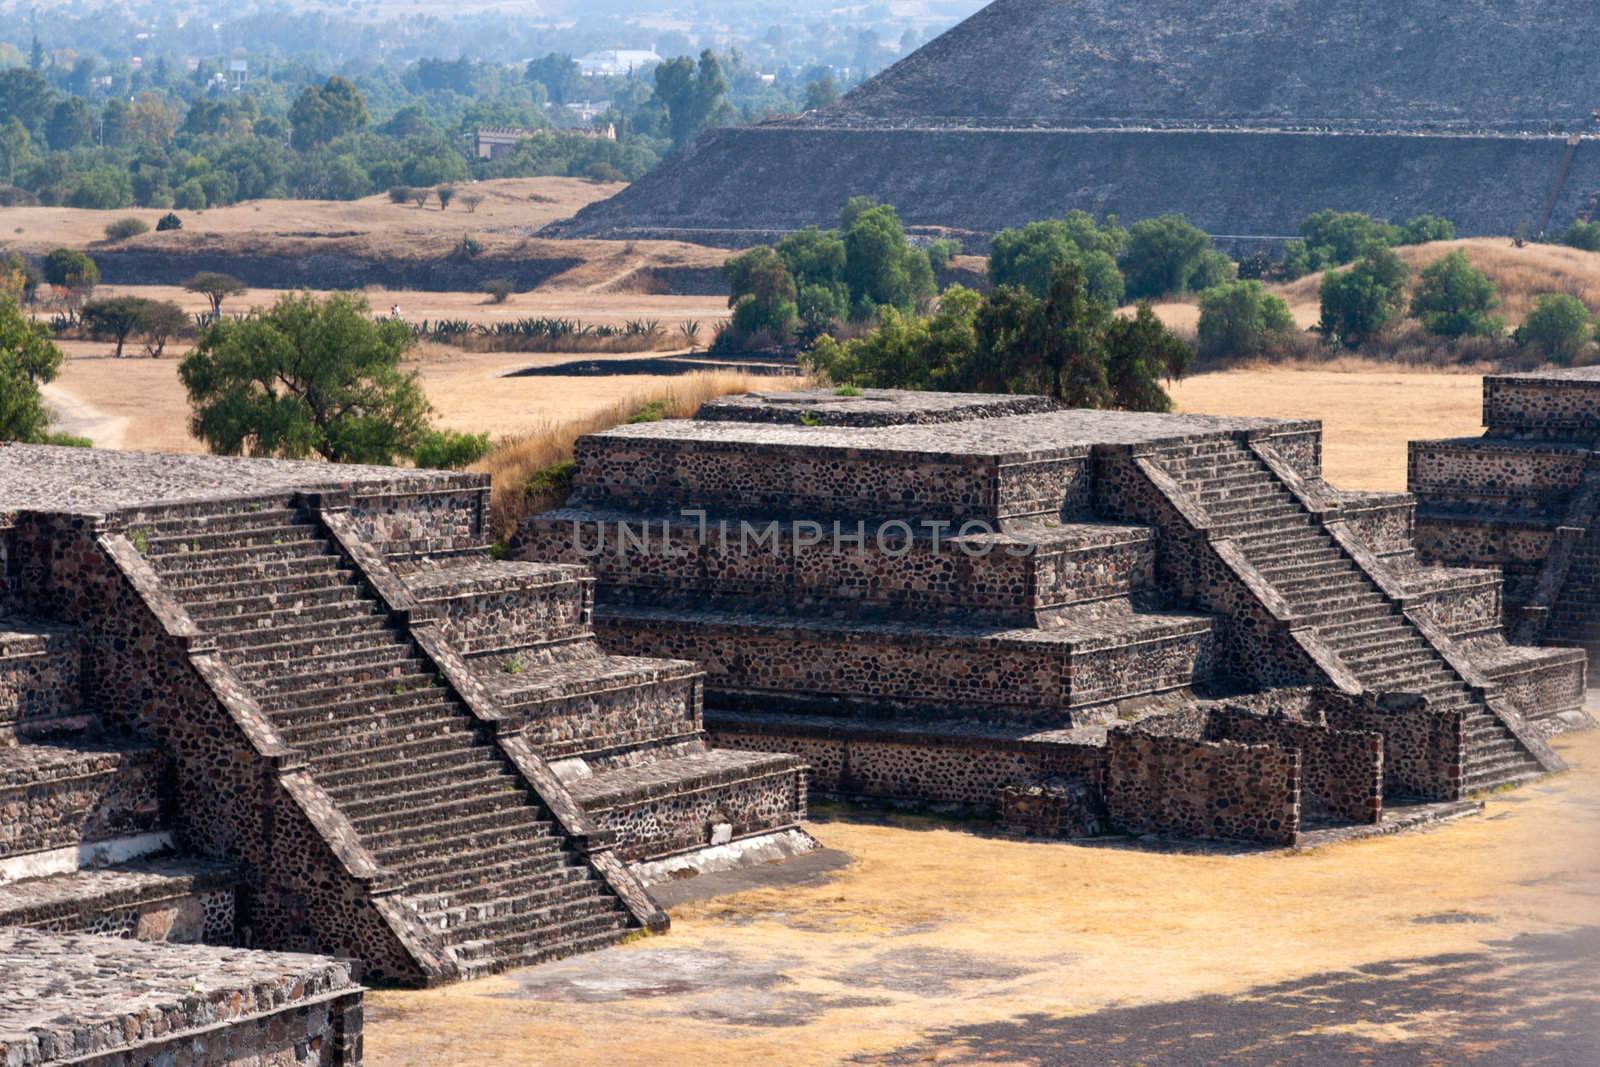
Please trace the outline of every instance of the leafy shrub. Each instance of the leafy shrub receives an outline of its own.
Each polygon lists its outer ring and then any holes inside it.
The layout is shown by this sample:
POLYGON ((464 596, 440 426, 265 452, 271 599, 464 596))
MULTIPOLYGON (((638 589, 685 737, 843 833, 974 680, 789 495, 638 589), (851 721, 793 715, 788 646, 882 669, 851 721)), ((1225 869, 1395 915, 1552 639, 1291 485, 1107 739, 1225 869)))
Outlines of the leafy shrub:
POLYGON ((157 232, 164 232, 181 230, 183 225, 182 221, 178 215, 169 211, 159 219, 156 226, 157 232))
POLYGON ((461 470, 484 458, 490 450, 489 435, 464 433, 448 430, 432 430, 423 434, 413 453, 413 460, 417 468, 461 470))
POLYGON ((929 242, 926 250, 929 258, 930 265, 935 272, 943 270, 955 256, 961 253, 961 245, 959 241, 948 239, 937 239, 929 242))
POLYGON ((1538 300, 1522 326, 1515 331, 1514 339, 1518 345, 1537 352, 1549 361, 1569 365, 1589 341, 1594 320, 1584 302, 1568 294, 1543 294, 1538 300))
POLYGON ((1563 243, 1582 250, 1594 252, 1600 252, 1600 221, 1592 222, 1584 222, 1580 220, 1574 222, 1563 237, 1563 243))
POLYGON ((482 286, 483 291, 488 294, 492 303, 497 304, 502 304, 506 302, 515 290, 515 283, 509 279, 503 278, 496 278, 485 281, 482 286))
POLYGON ((387 191, 387 195, 390 202, 399 205, 403 205, 411 201, 414 193, 410 186, 392 186, 387 191))
POLYGON ((476 238, 468 234, 463 236, 456 246, 452 251, 450 258, 462 261, 469 261, 475 259, 482 251, 482 245, 476 238))
POLYGON ((1351 262, 1367 256, 1377 249, 1391 247, 1399 242, 1402 232, 1396 227, 1360 212, 1340 212, 1329 209, 1308 215, 1301 223, 1301 233, 1310 256, 1310 271, 1351 262))
POLYGON ((125 217, 107 224, 104 228, 104 233, 107 240, 112 241, 122 241, 149 232, 150 227, 142 220, 135 217, 125 217))
POLYGON ((1400 232, 1398 244, 1411 245, 1454 240, 1456 236, 1456 227, 1448 220, 1434 215, 1422 215, 1414 218, 1405 223, 1400 232))
POLYGON ((456 193, 455 187, 448 185, 442 185, 435 190, 435 195, 439 202, 441 211, 447 210, 448 204, 454 199, 456 193))
POLYGON ((52 285, 74 290, 90 291, 99 281, 99 271, 92 259, 80 251, 66 248, 57 248, 49 253, 44 260, 43 271, 45 280, 52 285))
POLYGON ((992 284, 1021 287, 1042 298, 1048 292, 1055 268, 1070 261, 1082 266, 1092 298, 1113 307, 1123 302, 1125 282, 1115 258, 1125 247, 1129 236, 1110 219, 1103 227, 1085 212, 1076 211, 1061 219, 1042 220, 996 234, 991 244, 989 274, 992 284))
POLYGON ((1404 305, 1404 286, 1409 270, 1392 250, 1380 247, 1373 250, 1354 266, 1344 271, 1329 271, 1324 277, 1320 288, 1321 316, 1317 330, 1330 340, 1354 347, 1378 333, 1399 315, 1404 305))
POLYGON ((584 177, 591 182, 600 183, 611 183, 625 181, 625 175, 617 166, 605 161, 596 161, 589 164, 584 171, 584 177))
POLYGON ((1289 306, 1280 297, 1267 292, 1258 280, 1228 282, 1200 293, 1200 316, 1198 328, 1198 356, 1207 360, 1260 357, 1272 354, 1295 329, 1289 306))
POLYGON ((1166 297, 1213 285, 1233 277, 1232 262, 1211 248, 1208 236, 1181 216, 1165 215, 1135 223, 1129 230, 1127 245, 1120 262, 1129 298, 1140 300, 1166 297))
POLYGON ((1419 285, 1412 302, 1412 312, 1432 335, 1446 338, 1499 336, 1504 330, 1504 322, 1491 313, 1500 305, 1496 288, 1486 274, 1472 265, 1463 251, 1458 250, 1422 270, 1419 285))

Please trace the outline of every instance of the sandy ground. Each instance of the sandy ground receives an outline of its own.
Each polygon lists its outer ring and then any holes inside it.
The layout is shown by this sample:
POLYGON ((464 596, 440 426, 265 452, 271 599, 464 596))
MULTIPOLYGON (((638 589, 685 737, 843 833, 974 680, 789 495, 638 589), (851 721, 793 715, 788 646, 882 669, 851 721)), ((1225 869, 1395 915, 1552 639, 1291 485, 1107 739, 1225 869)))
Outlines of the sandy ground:
POLYGON ((1541 1057, 1510 1051, 1517 1041, 1560 1042, 1575 1025, 1593 1034, 1594 935, 1600 920, 1600 733, 1560 742, 1574 771, 1489 800, 1487 815, 1424 832, 1336 845, 1304 853, 1180 854, 1121 847, 1010 841, 927 820, 866 821, 851 815, 810 827, 825 844, 851 856, 848 868, 803 885, 766 888, 677 907, 671 932, 606 953, 436 991, 373 993, 368 1000, 367 1054, 372 1067, 466 1064, 642 1065, 892 1063, 1405 1063, 1594 1063, 1594 1058, 1541 1057))
POLYGON ((1347 489, 1405 490, 1408 440, 1477 435, 1481 433, 1481 377, 1476 374, 1386 369, 1377 365, 1343 371, 1287 369, 1241 370, 1198 375, 1175 384, 1171 392, 1179 411, 1225 415, 1250 415, 1322 420, 1324 427, 1324 475, 1331 483, 1347 489))

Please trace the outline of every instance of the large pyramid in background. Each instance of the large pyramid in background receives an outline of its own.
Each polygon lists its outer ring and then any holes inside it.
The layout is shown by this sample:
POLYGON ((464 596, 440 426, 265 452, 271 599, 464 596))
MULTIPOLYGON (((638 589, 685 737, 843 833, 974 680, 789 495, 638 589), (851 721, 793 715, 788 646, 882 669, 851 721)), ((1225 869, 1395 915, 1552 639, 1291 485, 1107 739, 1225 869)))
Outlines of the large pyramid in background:
POLYGON ((1600 143, 1569 144, 1573 134, 1600 135, 1594 114, 1600 107, 1600 3, 1590 0, 999 0, 822 111, 744 128, 713 131, 625 191, 552 228, 554 235, 678 237, 737 246, 810 223, 829 224, 849 195, 866 194, 895 204, 909 225, 983 234, 1075 208, 1135 218, 1177 210, 1214 234, 1243 237, 1291 235, 1304 214, 1328 206, 1397 218, 1427 211, 1448 215, 1467 233, 1490 234, 1537 227, 1547 210, 1563 225, 1600 189, 1600 143))

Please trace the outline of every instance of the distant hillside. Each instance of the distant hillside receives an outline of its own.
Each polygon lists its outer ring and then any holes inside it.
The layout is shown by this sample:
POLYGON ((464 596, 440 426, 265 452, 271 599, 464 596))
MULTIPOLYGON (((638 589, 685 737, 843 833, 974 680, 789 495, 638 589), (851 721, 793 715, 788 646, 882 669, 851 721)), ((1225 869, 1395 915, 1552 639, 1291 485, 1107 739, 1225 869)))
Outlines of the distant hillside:
POLYGON ((1600 141, 1586 140, 1568 157, 1572 133, 1600 134, 1600 66, 1591 56, 1600 34, 1600 5, 1590 0, 1428 0, 999 0, 821 112, 741 129, 715 131, 629 188, 546 231, 560 236, 669 237, 741 245, 808 224, 830 225, 846 198, 863 193, 894 204, 910 224, 984 234, 1076 208, 1134 218, 1174 211, 1216 234, 1272 237, 1294 233, 1301 217, 1325 206, 1397 218, 1428 211, 1450 216, 1464 234, 1493 235, 1538 225, 1547 197, 1555 190, 1554 219, 1563 225, 1600 185, 1600 141))

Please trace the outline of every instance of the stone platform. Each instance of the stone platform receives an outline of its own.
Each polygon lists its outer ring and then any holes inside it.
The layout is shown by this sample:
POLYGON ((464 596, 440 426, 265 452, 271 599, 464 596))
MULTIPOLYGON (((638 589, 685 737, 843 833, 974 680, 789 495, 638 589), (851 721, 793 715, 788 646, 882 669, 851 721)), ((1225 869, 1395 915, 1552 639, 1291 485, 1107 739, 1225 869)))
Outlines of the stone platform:
POLYGON ((1570 653, 1507 643, 1500 627, 1498 571, 1436 567, 1419 561, 1411 538, 1415 501, 1403 494, 1343 493, 1321 480, 1319 424, 1282 420, 1059 410, 1034 398, 869 391, 852 397, 822 391, 730 397, 708 403, 695 419, 625 426, 579 439, 568 506, 525 522, 510 547, 515 557, 586 565, 596 575, 595 629, 611 652, 697 661, 704 667, 708 723, 718 744, 766 752, 794 751, 812 763, 812 786, 827 793, 955 803, 994 813, 1012 797, 1059 797, 1075 825, 1105 824, 1284 842, 1330 797, 1345 822, 1380 821, 1383 799, 1448 801, 1562 766, 1539 731, 1582 699, 1583 667, 1570 653), (1182 710, 1211 693, 1268 691, 1305 686, 1338 698, 1376 702, 1334 725, 1302 708, 1272 726, 1212 717, 1199 727, 1182 710), (1227 800, 1237 818, 1221 821, 1173 806, 1185 790, 1166 779, 1180 758, 1203 768, 1190 793, 1227 800), (1379 743, 1378 764, 1322 766, 1330 751, 1379 743), (1287 788, 1236 794, 1238 780, 1290 782, 1287 788))
POLYGON ((234 1067, 245 1063, 288 1067, 357 1067, 362 1061, 362 989, 353 976, 351 964, 317 957, 194 946, 157 945, 86 935, 63 935, 0 927, 0 1061, 19 1067, 67 1063, 106 1067, 175 1063, 206 1067, 234 1067))

